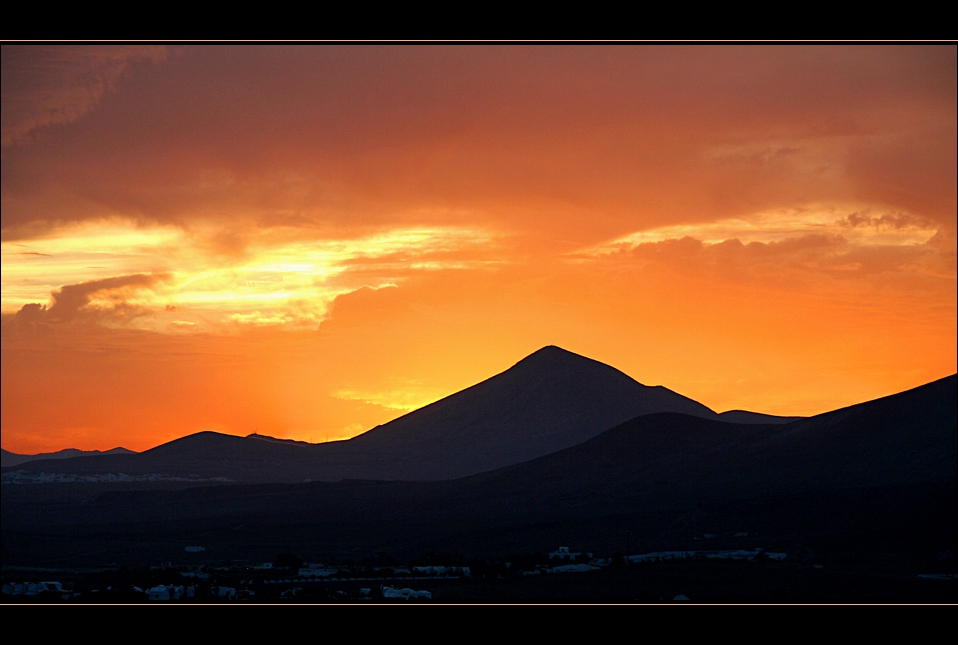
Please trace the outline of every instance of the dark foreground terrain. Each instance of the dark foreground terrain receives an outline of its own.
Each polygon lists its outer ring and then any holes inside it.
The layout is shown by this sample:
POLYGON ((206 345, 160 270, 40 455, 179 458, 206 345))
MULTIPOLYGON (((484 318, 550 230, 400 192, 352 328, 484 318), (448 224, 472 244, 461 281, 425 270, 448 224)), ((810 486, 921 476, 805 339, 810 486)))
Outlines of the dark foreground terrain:
MULTIPOLYGON (((157 477, 150 481, 58 479, 35 470, 5 471, 2 489, 2 560, 4 585, 54 579, 75 586, 52 595, 62 601, 103 600, 143 600, 148 585, 179 585, 193 590, 178 600, 389 601, 396 588, 429 592, 432 602, 671 601, 678 595, 705 602, 955 602, 958 532, 958 397, 954 376, 896 395, 790 423, 739 423, 672 412, 644 414, 570 447, 520 463, 458 479, 439 481, 352 480, 262 484, 222 484, 157 477), (425 564, 442 567, 419 576, 413 567, 425 564), (579 556, 557 554, 561 545, 579 556)), ((27 600, 26 587, 6 587, 5 599, 27 600)), ((84 457, 84 463, 111 457, 84 457)))
MULTIPOLYGON (((150 602, 197 603, 666 603, 952 603, 958 601, 958 584, 955 580, 896 573, 877 573, 868 567, 816 566, 803 562, 752 562, 687 560, 634 564, 617 563, 596 571, 531 575, 505 569, 506 560, 486 564, 484 572, 474 561, 471 576, 399 576, 367 567, 351 579, 324 580, 268 577, 237 564, 207 569, 209 578, 201 580, 181 575, 194 573, 174 567, 164 567, 40 573, 43 579, 59 579, 64 592, 44 592, 34 596, 4 595, 4 602, 95 603, 146 603, 150 602), (184 587, 182 598, 150 601, 148 590, 160 585, 184 587), (393 598, 383 595, 386 588, 428 591, 430 597, 393 598)), ((38 571, 9 569, 4 577, 22 579, 37 577, 38 571)))

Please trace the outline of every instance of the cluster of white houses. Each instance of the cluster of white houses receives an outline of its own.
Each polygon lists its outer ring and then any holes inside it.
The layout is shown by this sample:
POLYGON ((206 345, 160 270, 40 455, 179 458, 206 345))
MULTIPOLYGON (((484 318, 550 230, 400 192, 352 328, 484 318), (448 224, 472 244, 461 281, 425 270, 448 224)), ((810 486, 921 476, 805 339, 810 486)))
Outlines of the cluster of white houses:
POLYGON ((43 582, 9 583, 2 585, 2 593, 5 595, 16 595, 35 596, 45 592, 63 594, 64 590, 62 584, 57 581, 47 581, 43 582))

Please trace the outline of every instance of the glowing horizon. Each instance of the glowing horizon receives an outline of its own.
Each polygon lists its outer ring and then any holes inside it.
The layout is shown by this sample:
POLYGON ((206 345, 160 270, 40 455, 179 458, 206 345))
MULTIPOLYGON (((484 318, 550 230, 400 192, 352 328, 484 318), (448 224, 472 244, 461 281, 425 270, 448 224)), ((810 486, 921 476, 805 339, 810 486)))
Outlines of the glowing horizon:
POLYGON ((720 412, 731 408, 802 417, 892 394, 956 373, 958 325, 956 286, 956 46, 745 47, 90 47, 66 45, 3 47, 2 264, 0 310, 3 316, 2 445, 15 453, 123 447, 141 450, 203 429, 319 441, 347 438, 492 376, 547 344, 610 364, 646 385, 663 385, 720 412))

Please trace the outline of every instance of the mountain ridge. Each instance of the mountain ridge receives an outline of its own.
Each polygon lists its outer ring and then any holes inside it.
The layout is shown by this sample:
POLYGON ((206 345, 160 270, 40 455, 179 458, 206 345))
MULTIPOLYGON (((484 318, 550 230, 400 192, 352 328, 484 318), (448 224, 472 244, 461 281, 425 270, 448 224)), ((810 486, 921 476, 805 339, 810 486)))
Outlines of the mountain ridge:
POLYGON ((581 443, 622 422, 647 413, 674 412, 712 419, 724 419, 706 406, 662 386, 646 386, 616 368, 550 344, 532 353, 507 369, 476 384, 345 441, 314 444, 276 439, 254 434, 245 438, 208 432, 194 433, 135 455, 100 456, 95 462, 35 463, 27 470, 61 473, 122 472, 132 474, 164 473, 251 482, 355 479, 416 480, 454 479, 533 459, 581 443))
MULTIPOLYGON (((645 386, 615 368, 551 345, 532 354, 497 375, 349 440, 319 444, 283 440, 255 434, 243 437, 206 431, 183 437, 138 454, 114 454, 78 459, 36 460, 16 466, 29 472, 86 475, 116 473, 135 475, 165 474, 177 477, 225 480, 250 483, 320 481, 336 481, 344 479, 426 481, 460 478, 528 461, 578 445, 623 422, 647 414, 672 412, 733 424, 744 413, 749 421, 771 420, 783 428, 808 421, 737 412, 716 414, 705 406, 661 386, 645 386)), ((809 418, 820 424, 823 415, 809 418)), ((845 414, 840 410, 828 414, 845 414)))
MULTIPOLYGON (((385 482, 364 480, 194 488, 182 491, 118 491, 99 494, 94 502, 69 509, 58 521, 72 522, 185 520, 218 517, 247 517, 262 521, 297 522, 307 518, 386 525, 390 522, 550 522, 626 513, 672 511, 709 504, 751 499, 800 499, 811 492, 821 500, 841 491, 953 490, 958 482, 958 376, 954 375, 922 386, 786 425, 735 424, 676 413, 658 413, 636 417, 578 445, 525 462, 455 480, 385 482)), ((53 522, 47 506, 37 506, 27 514, 4 504, 5 522, 24 524, 53 522)))
POLYGON ((4 449, 0 449, 0 467, 6 468, 15 466, 32 461, 69 459, 87 457, 94 457, 106 455, 121 454, 139 454, 135 452, 122 447, 118 447, 104 451, 94 450, 86 451, 74 448, 68 448, 53 452, 28 455, 11 452, 4 449))

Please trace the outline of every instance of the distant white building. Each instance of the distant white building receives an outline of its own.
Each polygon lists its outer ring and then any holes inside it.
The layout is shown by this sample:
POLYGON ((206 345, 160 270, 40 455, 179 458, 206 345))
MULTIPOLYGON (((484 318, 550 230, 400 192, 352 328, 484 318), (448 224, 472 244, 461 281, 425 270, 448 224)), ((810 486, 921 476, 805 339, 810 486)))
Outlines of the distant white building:
POLYGON ((217 597, 221 598, 234 599, 236 598, 237 593, 235 588, 222 586, 218 588, 217 593, 217 597))
POLYGON ((201 546, 186 546, 185 551, 189 553, 196 553, 205 551, 205 547, 201 546))
POLYGON ((180 572, 180 576, 188 578, 194 578, 202 580, 210 579, 210 574, 200 571, 183 571, 185 572, 180 572))
POLYGON ((2 588, 2 593, 6 595, 21 595, 34 596, 44 592, 53 592, 62 593, 62 583, 54 581, 45 581, 47 582, 29 583, 12 583, 4 584, 2 588))
POLYGON ((589 564, 581 563, 579 564, 569 564, 552 567, 551 571, 554 573, 565 573, 584 572, 596 570, 600 568, 589 564))
POLYGON ((400 598, 405 599, 422 598, 431 599, 432 595, 431 592, 424 590, 417 591, 410 588, 397 589, 392 587, 384 586, 382 588, 383 598, 400 598))
POLYGON ((184 586, 163 585, 159 585, 145 591, 148 593, 150 601, 157 601, 178 600, 185 594, 185 590, 184 586))
POLYGON ((567 546, 560 546, 557 550, 549 553, 548 555, 549 559, 567 560, 573 562, 584 555, 588 558, 592 557, 592 553, 584 554, 581 552, 571 552, 567 546))
POLYGON ((638 555, 627 556, 626 559, 632 562, 651 562, 702 557, 707 559, 754 560, 761 555, 773 560, 781 560, 787 557, 787 553, 767 552, 760 548, 753 550, 714 550, 692 551, 673 551, 655 552, 638 555))
POLYGON ((447 566, 413 566, 413 572, 432 576, 458 576, 471 577, 471 570, 469 567, 447 566))
POLYGON ((309 565, 298 570, 298 575, 302 577, 327 577, 332 576, 338 573, 339 569, 335 568, 324 567, 321 565, 309 565))

